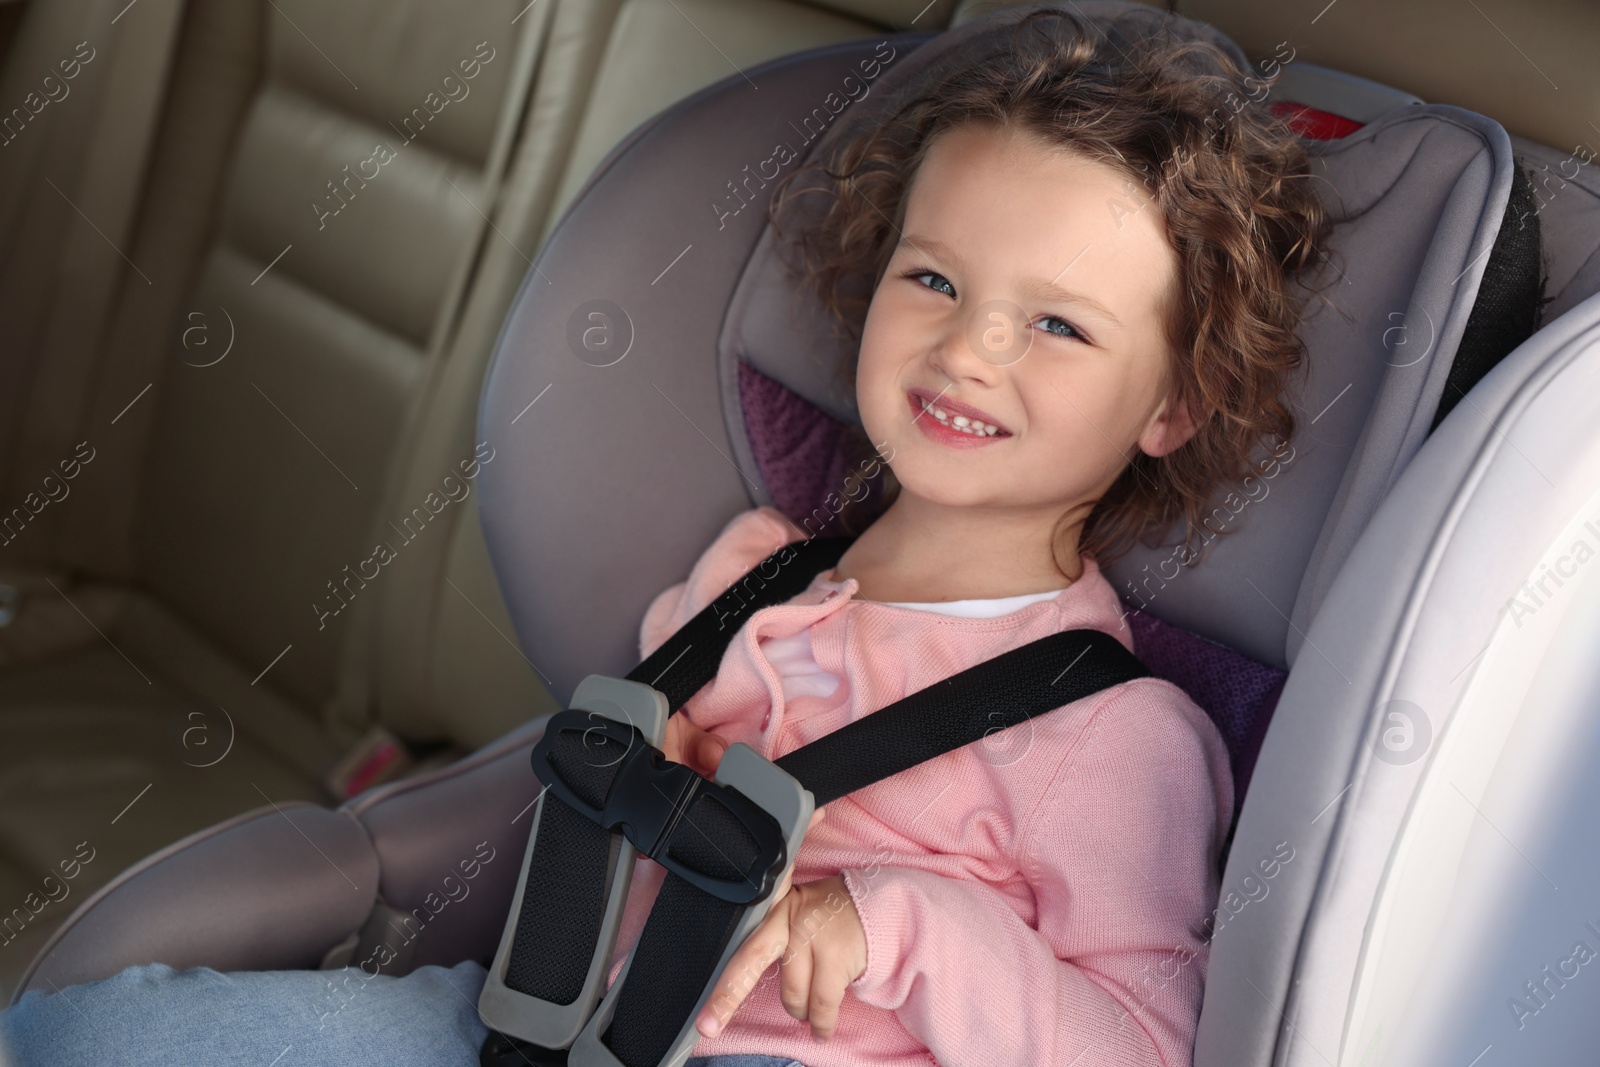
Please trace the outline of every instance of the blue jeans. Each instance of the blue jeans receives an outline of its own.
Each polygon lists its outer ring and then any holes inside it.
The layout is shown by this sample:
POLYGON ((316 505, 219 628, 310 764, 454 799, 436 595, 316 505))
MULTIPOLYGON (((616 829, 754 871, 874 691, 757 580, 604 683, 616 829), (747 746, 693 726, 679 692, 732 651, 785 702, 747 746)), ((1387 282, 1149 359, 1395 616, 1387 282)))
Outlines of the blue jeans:
MULTIPOLYGON (((369 976, 357 967, 328 971, 218 972, 205 966, 180 972, 162 963, 129 967, 109 978, 50 992, 31 991, 0 1015, 0 1046, 10 1057, 10 1067, 113 1067, 178 1064, 201 1064, 231 1067, 475 1067, 487 1032, 475 1009, 487 972, 478 962, 465 961, 453 967, 424 966, 406 976, 369 976)), ((690 1058, 685 1067, 805 1067, 786 1057, 730 1055, 690 1058)))

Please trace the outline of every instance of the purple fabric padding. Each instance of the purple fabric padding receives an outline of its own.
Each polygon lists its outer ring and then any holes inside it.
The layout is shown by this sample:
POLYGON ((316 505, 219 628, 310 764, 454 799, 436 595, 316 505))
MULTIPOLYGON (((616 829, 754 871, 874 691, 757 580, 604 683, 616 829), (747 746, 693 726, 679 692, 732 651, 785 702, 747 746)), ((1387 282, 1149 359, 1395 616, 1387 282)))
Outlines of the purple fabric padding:
MULTIPOLYGON (((1133 629, 1135 651, 1152 673, 1181 687, 1215 721, 1232 761, 1237 809, 1244 796, 1266 724, 1287 674, 1229 649, 1129 606, 1128 618, 1133 629)), ((739 360, 738 366, 741 408, 749 441, 763 480, 778 509, 798 522, 821 506, 829 492, 839 492, 851 461, 844 425, 791 390, 739 360)))
POLYGON ((1128 620, 1134 634, 1134 651, 1153 673, 1176 684, 1213 718, 1230 754, 1235 781, 1236 811, 1241 803, 1259 749, 1265 723, 1286 679, 1286 672, 1253 660, 1225 646, 1169 624, 1147 612, 1129 607, 1128 620))
POLYGON ((1254 720, 1250 733, 1245 741, 1242 752, 1235 763, 1236 801, 1235 808, 1236 814, 1242 807, 1243 798, 1258 758, 1266 731, 1288 676, 1284 673, 1276 685, 1264 696, 1254 712, 1254 720))
POLYGON ((740 360, 738 366, 741 408, 748 437, 765 485, 777 508, 798 522, 822 504, 830 492, 841 493, 850 460, 843 425, 799 395, 740 360))

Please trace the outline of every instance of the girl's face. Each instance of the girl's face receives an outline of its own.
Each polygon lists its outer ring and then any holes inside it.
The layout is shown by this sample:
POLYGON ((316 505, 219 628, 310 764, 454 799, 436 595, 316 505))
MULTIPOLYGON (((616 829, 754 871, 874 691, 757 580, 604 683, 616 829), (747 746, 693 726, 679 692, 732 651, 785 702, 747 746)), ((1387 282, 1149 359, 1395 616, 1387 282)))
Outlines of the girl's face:
POLYGON ((1177 279, 1177 261, 1154 203, 1119 170, 1046 145, 1034 135, 967 125, 940 135, 930 147, 909 191, 904 230, 870 306, 864 327, 857 374, 858 403, 864 427, 888 457, 903 492, 951 508, 1020 509, 1057 517, 1067 508, 1098 499, 1120 474, 1136 446, 1154 457, 1175 450, 1196 431, 1187 413, 1166 401, 1169 356, 1159 309, 1177 279))

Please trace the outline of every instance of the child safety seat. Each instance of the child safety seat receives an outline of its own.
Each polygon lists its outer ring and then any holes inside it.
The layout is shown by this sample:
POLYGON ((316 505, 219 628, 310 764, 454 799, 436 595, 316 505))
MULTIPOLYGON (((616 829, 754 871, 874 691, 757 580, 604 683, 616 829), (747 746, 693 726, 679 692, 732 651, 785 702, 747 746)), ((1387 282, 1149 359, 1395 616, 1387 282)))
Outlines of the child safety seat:
POLYGON ((773 892, 798 853, 814 807, 1043 713, 1150 672, 1109 632, 1081 629, 1052 634, 958 673, 770 762, 742 742, 728 747, 710 784, 689 767, 665 760, 659 748, 669 715, 715 676, 723 653, 741 624, 760 607, 783 602, 804 591, 815 575, 834 566, 854 537, 803 538, 773 553, 665 642, 624 679, 592 674, 579 685, 569 709, 551 716, 532 754, 533 772, 547 787, 539 797, 505 933, 479 1000, 479 1016, 494 1028, 482 1049, 482 1064, 681 1065, 700 1038, 694 1023, 730 958, 771 908, 773 892), (637 944, 604 999, 599 1002, 637 854, 659 861, 668 871, 637 944))
MULTIPOLYGON (((1299 429, 1260 492, 1230 495, 1215 513, 1217 537, 1197 569, 1177 568, 1173 547, 1139 546, 1105 571, 1128 605, 1140 662, 1184 687, 1219 723, 1244 800, 1227 853, 1194 1061, 1197 1067, 1471 1062, 1532 969, 1506 939, 1457 937, 1451 970, 1431 972, 1428 935, 1497 919, 1553 960, 1570 923, 1561 909, 1528 906, 1523 883, 1483 860, 1474 820, 1515 707, 1591 708, 1569 658, 1600 633, 1600 597, 1549 599, 1530 622, 1505 610, 1551 545, 1572 544, 1600 486, 1600 298, 1563 293, 1564 314, 1540 328, 1538 223, 1505 130, 1491 120, 1282 57, 1287 72, 1273 100, 1309 131, 1342 135, 1306 142, 1336 229, 1318 281, 1329 283, 1302 319, 1307 371, 1293 388, 1299 429), (1433 740, 1390 745, 1397 715, 1433 740), (1482 893, 1450 896, 1456 871, 1477 872, 1482 893)), ((561 765, 569 725, 612 707, 603 742, 650 765, 659 723, 682 699, 637 661, 638 622, 652 596, 681 578, 731 516, 756 504, 826 521, 857 413, 834 377, 842 353, 820 307, 799 296, 764 214, 773 179, 888 107, 916 80, 992 53, 1022 9, 1006 9, 943 34, 908 34, 819 48, 750 69, 673 106, 635 130, 600 165, 538 257, 505 323, 481 399, 478 432, 504 459, 484 468, 479 494, 486 539, 520 642, 562 706, 447 768, 370 790, 334 810, 301 803, 247 813, 153 854, 82 903, 35 960, 16 993, 98 979, 141 962, 232 970, 356 966, 387 974, 477 958, 505 985, 506 948, 523 916, 589 915, 591 944, 597 897, 551 898, 512 862, 543 850, 527 816, 559 795, 614 856, 672 833, 561 765)), ((707 798, 732 835, 760 825, 743 869, 766 887, 797 847, 807 798, 733 747, 716 782, 673 780, 707 798)), ((1580 978, 1519 1040, 1523 1062, 1578 1063, 1586 991, 1580 978)), ((1056 5, 1109 31, 1201 34, 1245 58, 1213 29, 1130 4, 1084 0, 1056 5)), ((1573 758, 1548 767, 1562 797, 1581 796, 1580 759, 1600 733, 1573 710, 1560 717, 1573 758)), ((686 1031, 663 1018, 619 1062, 673 1062, 686 1031)), ((1593 850, 1544 851, 1523 840, 1525 852, 1558 881, 1593 850)), ((853 786, 777 766, 821 803, 853 786)), ((827 568, 825 536, 792 547, 806 579, 827 568)), ((728 922, 700 947, 702 974, 734 938, 728 922)))

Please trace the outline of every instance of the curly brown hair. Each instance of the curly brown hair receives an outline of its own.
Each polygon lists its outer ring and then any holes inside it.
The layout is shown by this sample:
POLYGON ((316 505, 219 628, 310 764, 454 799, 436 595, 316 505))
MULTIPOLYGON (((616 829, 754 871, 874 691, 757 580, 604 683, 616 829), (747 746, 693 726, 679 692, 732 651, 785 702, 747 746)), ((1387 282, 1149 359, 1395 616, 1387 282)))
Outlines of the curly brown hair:
MULTIPOLYGON (((1096 25, 1053 6, 1037 9, 977 40, 993 49, 976 62, 968 58, 924 71, 867 121, 845 131, 778 183, 768 213, 797 277, 825 304, 848 357, 840 372, 853 391, 861 331, 869 304, 900 236, 911 182, 936 136, 971 122, 1020 129, 1118 169, 1142 185, 1159 211, 1178 262, 1179 283, 1167 302, 1164 329, 1172 354, 1169 378, 1174 399, 1190 404, 1200 429, 1186 444, 1160 458, 1138 451, 1084 520, 1077 546, 1105 566, 1142 539, 1151 548, 1178 518, 1188 525, 1182 562, 1192 564, 1217 488, 1269 471, 1294 433, 1295 418, 1282 396, 1304 355, 1296 330, 1306 289, 1296 294, 1294 278, 1320 257, 1329 224, 1310 182, 1309 160, 1294 133, 1259 101, 1273 80, 1250 76, 1222 47, 1194 36, 1193 23, 1147 9, 1096 25), (792 236, 784 227, 807 194, 820 194, 821 203, 792 236), (1277 454, 1249 459, 1262 444, 1277 454)), ((900 488, 886 468, 881 508, 900 488)), ((863 456, 875 451, 857 426, 851 440, 863 456)), ((863 508, 846 505, 845 529, 858 527, 863 508)), ((1058 523, 1053 540, 1058 557, 1071 512, 1058 523)))

